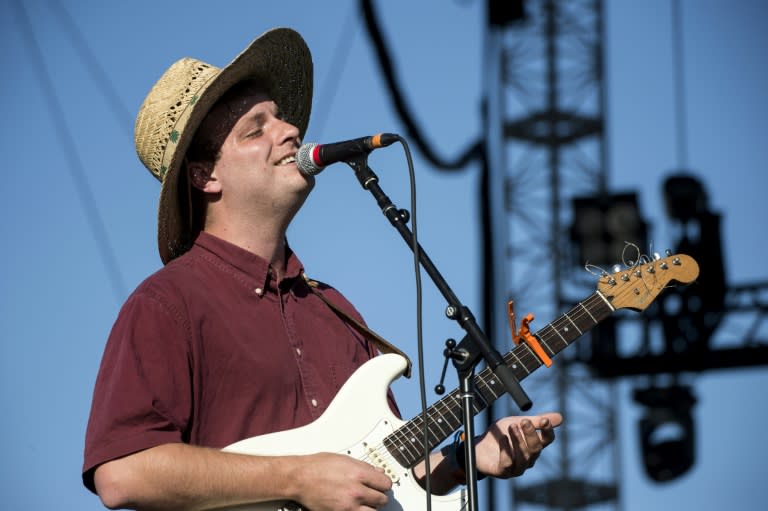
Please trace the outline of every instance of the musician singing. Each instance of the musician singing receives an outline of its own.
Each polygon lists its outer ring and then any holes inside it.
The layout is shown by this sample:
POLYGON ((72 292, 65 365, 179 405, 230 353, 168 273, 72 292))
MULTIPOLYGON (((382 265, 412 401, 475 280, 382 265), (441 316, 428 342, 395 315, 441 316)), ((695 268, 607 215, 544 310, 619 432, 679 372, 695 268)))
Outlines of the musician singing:
MULTIPOLYGON (((363 319, 336 289, 307 278, 302 263, 286 242, 287 227, 313 188, 314 179, 299 172, 294 158, 309 121, 312 96, 312 59, 302 37, 291 29, 275 29, 261 35, 224 69, 188 57, 173 64, 152 87, 138 113, 135 129, 136 150, 143 164, 161 183, 158 219, 159 253, 164 266, 140 284, 123 305, 107 343, 96 383, 86 438, 83 481, 110 508, 165 510, 226 508, 243 504, 291 501, 314 511, 380 509, 394 498, 392 477, 379 465, 322 449, 298 454, 245 454, 221 450, 240 440, 309 425, 320 418, 353 373, 379 353, 369 336, 352 324, 363 319), (326 301, 341 309, 352 321, 330 307, 326 301)), ((477 441, 477 468, 481 474, 498 477, 518 476, 534 464, 542 449, 551 443, 562 416, 555 414, 501 419, 477 441)), ((432 493, 443 494, 464 481, 464 471, 450 445, 430 455, 432 493)), ((422 485, 425 476, 423 462, 408 473, 422 485)), ((388 413, 398 413, 393 396, 389 396, 388 413)))

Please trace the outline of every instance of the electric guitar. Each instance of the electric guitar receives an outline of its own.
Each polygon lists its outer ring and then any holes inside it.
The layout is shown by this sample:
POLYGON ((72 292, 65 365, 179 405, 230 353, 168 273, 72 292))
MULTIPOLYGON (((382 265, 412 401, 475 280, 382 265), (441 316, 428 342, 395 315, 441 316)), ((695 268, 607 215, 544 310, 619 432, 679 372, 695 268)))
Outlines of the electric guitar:
MULTIPOLYGON (((322 452, 343 453, 382 468, 394 482, 385 511, 398 511, 424 509, 427 495, 411 474, 411 469, 422 460, 425 451, 422 414, 406 422, 392 415, 386 399, 388 387, 406 369, 406 361, 399 354, 380 355, 362 365, 343 386, 322 416, 308 425, 294 429, 246 439, 227 446, 224 451, 254 455, 301 455, 322 452)), ((690 256, 679 254, 600 277, 595 293, 534 334, 548 357, 556 355, 576 339, 618 309, 626 308, 642 312, 670 282, 691 283, 699 274, 698 264, 690 256)), ((458 388, 429 408, 427 414, 429 450, 433 449, 462 426, 462 408, 458 388)), ((544 364, 527 343, 522 343, 502 357, 520 381, 544 364)), ((506 392, 489 368, 476 374, 474 383, 479 399, 474 400, 476 414, 506 392)), ((457 511, 466 508, 466 489, 460 489, 448 495, 432 497, 432 507, 437 511, 457 511)), ((230 510, 253 511, 294 511, 303 509, 300 505, 286 500, 225 508, 230 510)))

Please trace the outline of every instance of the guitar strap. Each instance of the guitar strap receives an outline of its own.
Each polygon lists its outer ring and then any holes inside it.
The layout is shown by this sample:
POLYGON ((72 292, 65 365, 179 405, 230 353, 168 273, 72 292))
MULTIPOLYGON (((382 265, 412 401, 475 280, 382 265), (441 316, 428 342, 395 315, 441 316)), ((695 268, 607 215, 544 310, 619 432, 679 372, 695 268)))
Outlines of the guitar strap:
POLYGON ((324 295, 317 290, 319 283, 311 279, 304 272, 302 275, 312 293, 323 301, 336 315, 349 324, 376 346, 379 351, 383 353, 394 353, 399 355, 406 359, 407 366, 403 376, 410 378, 411 375, 412 363, 410 359, 406 354, 372 330, 326 298, 324 295))

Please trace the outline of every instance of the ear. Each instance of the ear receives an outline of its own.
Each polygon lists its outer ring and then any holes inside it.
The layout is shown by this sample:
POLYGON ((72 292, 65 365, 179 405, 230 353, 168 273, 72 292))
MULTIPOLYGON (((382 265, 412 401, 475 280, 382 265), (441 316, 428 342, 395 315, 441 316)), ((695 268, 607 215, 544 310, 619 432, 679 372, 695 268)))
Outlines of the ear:
POLYGON ((207 193, 218 193, 220 189, 218 182, 213 174, 213 164, 205 162, 192 162, 186 161, 187 170, 191 184, 196 188, 207 193))

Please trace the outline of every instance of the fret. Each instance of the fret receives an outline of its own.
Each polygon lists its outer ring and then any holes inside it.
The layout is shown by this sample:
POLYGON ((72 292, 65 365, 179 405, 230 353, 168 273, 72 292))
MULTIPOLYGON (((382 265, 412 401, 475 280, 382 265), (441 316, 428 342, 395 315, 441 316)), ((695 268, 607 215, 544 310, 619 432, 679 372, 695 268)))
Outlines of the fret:
POLYGON ((422 457, 423 449, 419 450, 413 450, 412 447, 403 433, 401 428, 385 438, 383 442, 389 453, 402 464, 405 466, 411 466, 422 457))
POLYGON ((615 309, 613 306, 603 294, 599 291, 598 291, 594 294, 596 295, 604 301, 605 303, 609 308, 612 313, 615 309))
POLYGON ((542 345, 542 348, 546 348, 550 352, 546 354, 550 355, 548 356, 553 356, 555 353, 551 347, 550 347, 548 342, 546 336, 542 335, 541 336, 537 335, 536 336, 539 341, 540 345, 542 345))
POLYGON ((592 315, 589 310, 585 307, 583 303, 579 303, 579 304, 586 312, 592 319, 595 324, 599 323, 598 322, 592 315))
MULTIPOLYGON (((460 423, 461 421, 461 414, 458 414, 457 411, 454 406, 449 407, 447 406, 445 407, 450 416, 450 417, 453 423, 460 423)), ((455 396, 451 399, 458 402, 458 398, 455 396)))
POLYGON ((582 332, 568 314, 564 314, 564 317, 568 319, 570 322, 576 329, 579 333, 579 335, 582 335, 582 332))
POLYGON ((525 377, 538 367, 538 364, 534 365, 530 368, 524 363, 522 358, 524 349, 518 347, 509 352, 510 356, 514 358, 518 362, 511 364, 517 379, 521 379, 525 377), (521 368, 526 372, 523 374, 517 369, 521 368))
MULTIPOLYGON (((547 336, 544 330, 548 330, 555 333, 556 336, 563 342, 563 346, 568 346, 568 341, 562 335, 559 330, 550 324, 542 330, 542 338, 547 336)), ((553 348, 552 351, 553 352, 548 355, 552 356, 560 351, 560 350, 555 351, 553 348)))
POLYGON ((450 429, 450 424, 447 424, 443 415, 443 414, 436 411, 435 415, 436 415, 432 422, 436 427, 440 429, 441 434, 447 437, 453 432, 453 429, 450 429), (443 426, 447 426, 449 428, 446 432, 443 428, 443 426))
POLYGON ((549 328, 555 332, 557 336, 559 336, 562 341, 566 344, 568 344, 568 342, 560 333, 557 329, 551 326, 549 328))
POLYGON ((480 393, 485 405, 489 404, 498 399, 505 390, 493 373, 490 371, 487 378, 482 378, 480 374, 476 379, 476 386, 479 393, 480 393))

